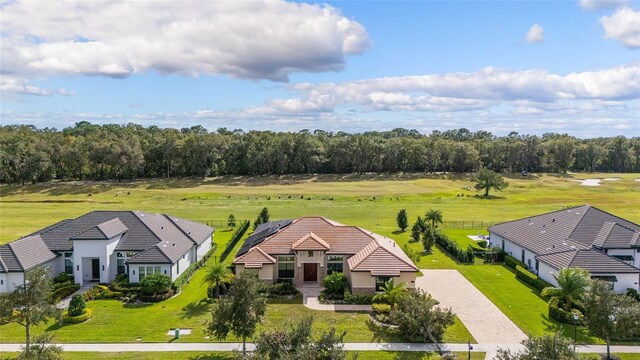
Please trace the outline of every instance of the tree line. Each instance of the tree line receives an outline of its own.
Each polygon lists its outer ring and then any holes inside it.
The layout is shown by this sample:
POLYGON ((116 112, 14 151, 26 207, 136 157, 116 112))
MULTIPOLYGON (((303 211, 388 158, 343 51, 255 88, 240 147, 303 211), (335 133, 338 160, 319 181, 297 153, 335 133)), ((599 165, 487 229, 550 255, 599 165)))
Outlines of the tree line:
POLYGON ((200 125, 182 129, 149 127, 133 124, 120 125, 114 124, 98 125, 83 121, 62 130, 23 125, 0 126, 0 183, 18 183, 57 180, 95 180, 170 177, 201 177, 227 175, 342 174, 352 173, 441 172, 465 173, 487 168, 499 172, 515 173, 523 171, 560 173, 569 171, 606 172, 640 172, 640 137, 618 137, 579 139, 565 134, 523 135, 513 132, 506 136, 496 136, 486 131, 473 132, 466 129, 435 131, 427 135, 401 128, 383 132, 348 133, 304 130, 297 132, 250 131, 221 129, 210 132, 200 125))

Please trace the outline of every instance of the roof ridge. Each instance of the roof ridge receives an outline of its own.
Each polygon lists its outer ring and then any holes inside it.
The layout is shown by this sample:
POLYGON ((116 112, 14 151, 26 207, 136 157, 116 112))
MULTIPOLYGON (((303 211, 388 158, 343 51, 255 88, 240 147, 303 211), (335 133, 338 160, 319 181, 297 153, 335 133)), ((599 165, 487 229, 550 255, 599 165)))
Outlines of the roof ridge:
MULTIPOLYGON (((380 243, 380 240, 375 237, 373 237, 379 247, 383 248, 385 251, 393 256, 407 265, 411 266, 417 269, 417 267, 415 264, 411 264, 407 263, 404 259, 402 259, 395 254, 384 246, 384 245, 380 243)), ((380 236, 391 241, 392 241, 397 244, 394 239, 387 238, 381 235, 378 236, 380 236)))
POLYGON ((195 239, 189 234, 182 229, 173 219, 171 219, 169 215, 165 214, 160 214, 163 216, 168 219, 170 223, 174 225, 179 231, 183 233, 186 237, 190 239, 192 243, 197 245, 197 243, 195 239))
MULTIPOLYGON (((632 221, 625 219, 606 211, 594 206, 588 205, 589 207, 609 215, 618 219, 622 220, 640 227, 640 224, 635 223, 632 221)), ((623 225, 619 224, 622 226, 625 226, 623 225)), ((615 223, 617 223, 616 221, 615 223)))
POLYGON ((542 257, 550 255, 554 255, 569 252, 577 252, 583 250, 588 250, 591 248, 585 249, 579 249, 575 248, 577 249, 568 249, 552 252, 547 253, 543 254, 536 255, 535 257, 542 257))
POLYGON ((350 257, 350 259, 352 258, 356 259, 355 256, 362 252, 363 256, 360 260, 356 262, 352 268, 352 269, 357 267, 370 255, 380 246, 377 242, 372 241, 372 242, 368 244, 355 254, 354 255, 350 257), (367 252, 369 253, 364 254, 367 249, 373 245, 374 245, 374 248, 369 251, 367 252), (375 244, 378 246, 375 246, 374 244, 375 244))
POLYGON ((159 243, 154 245, 153 245, 139 252, 131 258, 132 260, 134 259, 145 252, 152 249, 152 248, 156 248, 161 255, 168 261, 173 264, 174 261, 173 261, 158 247, 159 243))
MULTIPOLYGON (((9 249, 19 265, 22 270, 25 271, 25 267, 24 266, 15 252, 11 244, 16 242, 12 242, 8 244, 7 244, 9 249)), ((18 240, 17 241, 28 238, 29 237, 26 237, 18 240)))
POLYGON ((509 223, 526 219, 530 219, 536 217, 542 216, 569 210, 574 209, 581 207, 590 206, 588 205, 578 205, 576 206, 575 206, 564 208, 546 213, 529 216, 525 216, 525 217, 507 221, 498 223, 493 225, 489 227, 489 229, 495 226, 509 223))
MULTIPOLYGON (((615 226, 619 226, 634 233, 639 232, 640 232, 639 230, 635 230, 628 227, 624 225, 617 222, 610 222, 613 223, 614 228, 615 226)), ((613 227, 612 228, 613 230, 613 227)))
MULTIPOLYGON (((583 249, 578 251, 586 251, 584 252, 591 251, 595 251, 607 257, 634 269, 639 270, 640 270, 634 266, 627 263, 623 261, 622 260, 608 254, 596 248, 591 248, 587 249, 583 249)), ((576 258, 574 257, 571 262, 576 258)))
POLYGON ((158 241, 154 246, 162 242, 162 240, 159 236, 159 235, 154 232, 142 219, 136 212, 137 211, 131 211, 135 218, 137 218, 143 225, 158 241))

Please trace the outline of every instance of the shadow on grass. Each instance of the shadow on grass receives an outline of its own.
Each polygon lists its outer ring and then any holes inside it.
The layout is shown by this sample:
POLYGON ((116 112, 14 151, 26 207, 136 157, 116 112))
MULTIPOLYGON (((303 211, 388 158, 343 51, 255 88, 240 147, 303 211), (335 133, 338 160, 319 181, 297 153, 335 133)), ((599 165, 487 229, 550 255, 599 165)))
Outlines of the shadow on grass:
POLYGON ((399 334, 397 330, 389 328, 384 327, 377 324, 370 319, 366 319, 366 324, 367 328, 373 333, 373 335, 370 342, 405 342, 406 340, 399 334))
POLYGON ((222 360, 237 359, 238 357, 236 353, 234 352, 228 352, 230 353, 220 354, 202 354, 192 357, 188 358, 191 360, 222 360))
POLYGON ((203 315, 209 312, 209 304, 204 298, 203 300, 195 301, 190 303, 182 308, 182 312, 180 314, 181 318, 187 319, 203 315))
POLYGON ((397 235, 405 233, 407 231, 400 230, 396 230, 392 232, 395 235, 397 235))
POLYGON ((268 305, 269 304, 303 304, 303 299, 302 294, 300 294, 290 298, 284 297, 271 297, 267 298, 268 305))
POLYGON ((131 309, 144 308, 148 307, 153 305, 153 303, 123 303, 123 308, 131 309))

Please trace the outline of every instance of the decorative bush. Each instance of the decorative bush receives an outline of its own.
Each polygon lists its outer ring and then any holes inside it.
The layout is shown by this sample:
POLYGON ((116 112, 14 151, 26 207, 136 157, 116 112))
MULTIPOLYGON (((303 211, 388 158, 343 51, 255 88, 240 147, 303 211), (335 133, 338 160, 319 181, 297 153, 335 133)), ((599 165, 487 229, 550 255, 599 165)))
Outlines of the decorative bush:
POLYGON ((514 269, 516 269, 517 266, 520 266, 525 269, 527 268, 527 265, 522 262, 519 260, 511 256, 507 255, 505 255, 504 261, 506 265, 514 269))
POLYGON ((325 293, 333 295, 343 294, 348 285, 346 278, 344 274, 340 272, 334 272, 323 279, 323 285, 325 289, 325 293))
POLYGON ((391 311, 391 307, 389 304, 375 303, 373 304, 372 305, 372 310, 377 314, 384 314, 388 315, 391 311))
POLYGON ((144 277, 140 283, 142 292, 146 295, 154 295, 163 294, 170 290, 172 285, 171 278, 165 275, 161 274, 153 274, 144 277))
POLYGON ((347 289, 346 288, 343 295, 343 299, 344 303, 350 304, 369 305, 373 303, 373 296, 375 295, 354 295, 347 289))
POLYGON ((487 248, 487 246, 488 242, 485 240, 479 240, 481 241, 477 241, 477 245, 482 248, 487 248))
POLYGON ((66 311, 63 315, 63 316, 62 320, 64 324, 76 324, 89 320, 92 316, 92 310, 88 308, 86 308, 82 314, 78 316, 70 316, 66 311))
POLYGON ((515 266, 516 277, 526 283, 541 291, 547 287, 552 287, 552 285, 519 265, 515 266))
POLYGON ((558 306, 558 301, 556 297, 549 302, 548 309, 548 316, 553 319, 561 323, 570 324, 574 324, 573 313, 577 313, 578 317, 577 324, 580 325, 584 323, 584 317, 582 313, 578 309, 574 309, 570 312, 565 311, 565 310, 558 306))
POLYGON ((166 300, 171 298, 174 294, 174 292, 172 288, 168 288, 170 289, 164 293, 162 293, 154 295, 147 295, 143 293, 139 294, 139 299, 143 301, 144 302, 158 302, 166 300))
POLYGON ((73 281, 64 281, 66 282, 53 283, 53 287, 52 290, 54 291, 61 288, 69 286, 74 285, 73 281))
POLYGON ((80 285, 74 284, 59 288, 53 291, 50 296, 53 301, 57 302, 61 300, 74 293, 80 289, 80 285))
POLYGON ((298 295, 299 291, 295 287, 292 282, 282 282, 273 284, 266 287, 266 292, 270 295, 284 295, 282 296, 291 295, 298 295))
POLYGON ((640 302, 640 293, 636 290, 632 288, 628 288, 626 292, 626 295, 633 298, 637 301, 640 302))
POLYGON ((474 263, 474 254, 473 249, 470 245, 466 250, 461 249, 458 244, 454 241, 449 239, 446 235, 441 232, 436 232, 436 243, 443 249, 459 261, 463 263, 474 263))
POLYGON ((62 272, 53 279, 54 284, 57 283, 63 283, 69 281, 71 281, 71 283, 74 279, 72 275, 67 274, 63 272, 62 272))
POLYGON ((83 314, 86 307, 86 305, 85 300, 83 296, 79 294, 77 294, 72 297, 68 307, 68 311, 67 311, 69 316, 79 316, 83 314))
POLYGON ((110 290, 107 286, 101 285, 96 285, 83 294, 85 301, 97 299, 117 299, 122 297, 123 293, 121 292, 115 292, 110 290))

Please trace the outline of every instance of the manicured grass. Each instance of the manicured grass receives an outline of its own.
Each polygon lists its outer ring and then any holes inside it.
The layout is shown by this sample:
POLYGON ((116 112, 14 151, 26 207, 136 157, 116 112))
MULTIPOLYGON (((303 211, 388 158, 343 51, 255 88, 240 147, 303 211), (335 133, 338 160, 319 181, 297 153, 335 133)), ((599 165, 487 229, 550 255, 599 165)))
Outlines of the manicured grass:
MULTIPOLYGON (((235 359, 232 352, 132 352, 118 353, 104 352, 100 353, 84 352, 68 352, 63 354, 63 359, 68 360, 81 360, 93 358, 99 358, 105 360, 153 360, 160 359, 183 360, 230 360, 235 359)), ((436 353, 413 352, 373 351, 357 351, 359 360, 390 360, 394 359, 413 360, 435 360, 439 358, 436 353)), ((472 353, 471 359, 476 360, 484 359, 486 353, 472 353)), ((467 353, 455 353, 461 358, 466 359, 467 353)), ((15 356, 12 354, 0 353, 0 356, 15 356)), ((349 360, 354 352, 349 352, 349 360)))
MULTIPOLYGON (((208 221, 217 228, 214 239, 218 245, 217 253, 221 253, 233 232, 226 229, 226 218, 231 212, 239 219, 254 219, 262 207, 269 207, 272 219, 291 218, 306 215, 321 215, 349 225, 356 225, 395 239, 402 246, 409 242, 409 232, 398 233, 395 221, 396 212, 403 207, 409 212, 410 223, 431 208, 442 210, 445 220, 504 221, 558 209, 564 206, 588 203, 636 222, 640 222, 640 207, 636 206, 640 182, 636 182, 637 174, 616 174, 623 180, 603 183, 601 187, 585 187, 572 180, 580 178, 610 177, 610 174, 579 174, 571 176, 535 175, 525 179, 518 176, 509 179, 511 185, 503 192, 488 198, 476 197, 467 176, 441 175, 426 177, 420 175, 306 176, 247 178, 243 177, 201 180, 154 180, 98 183, 84 182, 19 186, 0 186, 0 243, 7 242, 63 219, 78 216, 92 210, 107 209, 132 209, 165 213, 200 221, 208 221)), ((193 327, 194 335, 182 337, 179 341, 204 341, 204 323, 209 317, 209 305, 199 301, 205 298, 206 286, 201 285, 202 271, 198 271, 190 284, 185 286, 183 294, 166 302, 136 309, 126 308, 118 301, 104 300, 90 302, 95 318, 86 323, 61 327, 50 324, 41 329, 53 329, 59 342, 90 342, 135 341, 139 335, 146 342, 165 342, 171 339, 164 333, 171 327, 193 327)), ((512 272, 500 265, 459 265, 435 246, 432 254, 425 255, 418 265, 423 268, 444 268, 457 269, 490 299, 526 333, 536 335, 553 331, 557 323, 546 318, 546 303, 531 289, 517 280, 512 272)), ((365 314, 331 314, 316 312, 293 304, 271 304, 265 326, 281 325, 292 316, 315 315, 317 332, 332 326, 347 332, 347 341, 393 341, 398 339, 394 332, 373 328, 365 314)), ((0 341, 23 341, 22 328, 12 325, 0 326, 0 341)), ((448 229, 444 231, 462 244, 471 241, 466 234, 486 233, 486 229, 448 229)), ((468 335, 454 324, 446 335, 446 341, 465 342, 468 335)), ((591 343, 597 340, 587 337, 581 328, 580 340, 591 343)), ((565 334, 573 336, 572 326, 562 326, 565 334)), ((421 251, 421 243, 408 245, 421 251)))

